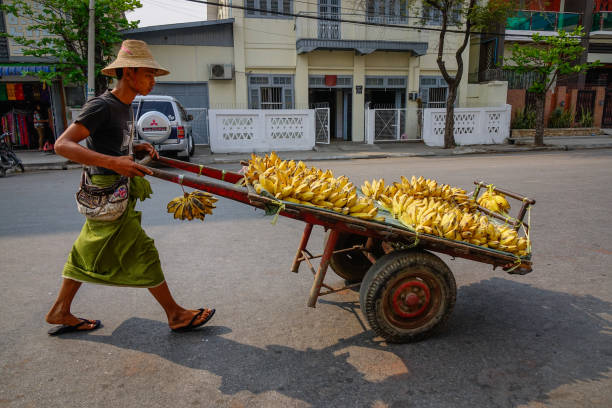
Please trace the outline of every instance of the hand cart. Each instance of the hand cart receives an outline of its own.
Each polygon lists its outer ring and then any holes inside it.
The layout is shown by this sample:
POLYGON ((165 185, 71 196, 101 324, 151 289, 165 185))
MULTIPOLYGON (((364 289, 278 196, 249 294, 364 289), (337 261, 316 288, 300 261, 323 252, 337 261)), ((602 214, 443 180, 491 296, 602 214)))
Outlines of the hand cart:
MULTIPOLYGON (((290 270, 296 274, 301 263, 305 261, 314 277, 307 305, 314 308, 319 297, 354 287, 360 286, 360 303, 362 312, 372 329, 389 342, 409 342, 427 337, 447 321, 455 304, 456 284, 451 270, 433 251, 500 267, 511 274, 525 274, 532 271, 531 256, 520 258, 513 254, 423 233, 419 234, 395 224, 362 219, 310 206, 275 200, 258 194, 248 187, 237 185, 245 177, 238 173, 225 171, 201 165, 160 157, 156 162, 160 164, 196 174, 196 176, 180 175, 156 168, 149 167, 155 177, 244 203, 262 209, 276 208, 279 215, 306 222, 304 231, 290 270), (314 225, 323 226, 327 231, 323 254, 313 255, 308 251, 307 246, 314 225), (323 283, 330 264, 338 275, 346 279, 346 286, 335 288, 323 283), (321 258, 316 270, 310 260, 321 258)), ((536 201, 499 188, 493 189, 523 203, 517 219, 509 219, 480 207, 480 211, 509 223, 517 230, 522 225, 528 233, 529 226, 523 219, 529 207, 536 201)), ((482 182, 476 182, 476 196, 479 189, 488 186, 482 182)), ((149 157, 139 163, 146 165, 152 161, 149 157)))

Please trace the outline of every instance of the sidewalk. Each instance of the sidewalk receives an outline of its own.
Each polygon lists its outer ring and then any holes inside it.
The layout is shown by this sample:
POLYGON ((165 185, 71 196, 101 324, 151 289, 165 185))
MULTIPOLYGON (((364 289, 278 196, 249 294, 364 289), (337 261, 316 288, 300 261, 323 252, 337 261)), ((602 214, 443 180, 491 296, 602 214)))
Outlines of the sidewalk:
MULTIPOLYGON (((390 142, 371 145, 349 142, 334 142, 328 145, 316 145, 313 151, 304 151, 278 152, 283 159, 289 159, 309 161, 409 157, 452 156, 470 154, 514 153, 532 151, 561 151, 591 149, 603 149, 612 148, 612 135, 599 135, 597 136, 550 137, 544 139, 546 146, 536 147, 532 145, 532 138, 518 139, 514 140, 514 144, 460 146, 453 149, 445 149, 427 146, 420 142, 390 142)), ((35 151, 15 151, 23 163, 26 171, 43 170, 57 170, 73 168, 80 168, 79 164, 73 163, 58 155, 35 151)), ((191 159, 192 162, 202 164, 217 164, 238 163, 242 160, 247 160, 251 157, 249 153, 228 154, 212 154, 208 146, 197 146, 195 154, 191 159)))

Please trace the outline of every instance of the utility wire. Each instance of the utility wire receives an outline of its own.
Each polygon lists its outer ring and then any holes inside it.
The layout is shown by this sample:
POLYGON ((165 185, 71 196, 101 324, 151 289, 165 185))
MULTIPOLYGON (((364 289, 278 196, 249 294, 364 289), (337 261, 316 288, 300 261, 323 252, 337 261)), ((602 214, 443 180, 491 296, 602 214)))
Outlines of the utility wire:
MULTIPOLYGON (((374 23, 363 21, 348 20, 340 18, 333 18, 318 16, 299 14, 251 7, 234 5, 229 5, 206 0, 185 0, 185 1, 203 4, 257 12, 268 13, 268 14, 292 17, 333 22, 340 22, 361 25, 392 28, 408 30, 427 31, 439 32, 444 31, 440 28, 417 26, 400 25, 385 23, 374 23)), ((495 32, 474 32, 473 34, 481 34, 496 36, 505 36, 505 33, 495 32)), ((465 34, 465 30, 445 29, 447 33, 465 34)), ((531 38, 532 34, 512 34, 513 37, 522 37, 531 38)))
MULTIPOLYGON (((441 22, 441 15, 437 18, 432 18, 424 16, 416 16, 396 14, 387 14, 379 13, 377 10, 373 16, 368 10, 359 10, 355 8, 352 8, 337 6, 326 5, 326 7, 331 8, 336 8, 340 10, 346 10, 351 12, 349 13, 342 13, 339 15, 352 16, 359 16, 386 17, 417 20, 428 21, 441 22)), ((293 3, 299 3, 314 6, 319 6, 319 4, 302 0, 293 0, 293 3)), ((261 9, 253 8, 253 10, 257 10, 272 14, 275 13, 271 10, 265 9, 261 9)), ((230 7, 229 5, 225 4, 226 7, 230 7)), ((244 7, 247 9, 251 9, 252 8, 244 7)), ((303 16, 302 14, 298 14, 299 16, 303 16)), ((406 9, 407 13, 410 10, 406 9)), ((331 15, 331 12, 326 13, 331 15)), ((274 14, 280 14, 278 12, 274 14)), ((223 3, 218 3, 221 5, 223 3)), ((237 8, 241 6, 237 6, 237 8)))

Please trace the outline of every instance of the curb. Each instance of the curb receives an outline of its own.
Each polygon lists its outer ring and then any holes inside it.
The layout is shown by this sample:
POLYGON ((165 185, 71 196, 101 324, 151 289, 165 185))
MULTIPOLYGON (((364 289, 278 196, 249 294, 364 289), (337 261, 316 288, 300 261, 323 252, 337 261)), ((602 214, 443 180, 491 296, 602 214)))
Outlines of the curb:
MULTIPOLYGON (((497 154, 520 153, 535 151, 565 151, 582 150, 605 149, 612 149, 612 144, 598 144, 594 145, 586 144, 579 144, 575 145, 555 145, 538 147, 517 145, 493 149, 481 148, 464 148, 431 152, 398 152, 348 153, 317 157, 319 153, 315 152, 307 156, 297 157, 292 157, 290 152, 283 152, 288 154, 284 155, 285 159, 290 160, 315 161, 347 160, 370 159, 400 158, 415 157, 446 157, 482 154, 497 154)), ((25 171, 65 170, 82 168, 81 164, 68 161, 53 163, 34 163, 24 164, 25 171)), ((238 163, 242 160, 248 160, 248 156, 240 157, 229 157, 217 158, 206 155, 200 156, 193 156, 192 160, 201 164, 234 164, 238 163)), ((13 169, 9 169, 6 174, 8 174, 16 171, 13 169)))
MULTIPOLYGON (((56 163, 37 163, 23 164, 25 171, 34 171, 57 170, 65 170, 79 168, 83 166, 80 164, 67 161, 66 162, 56 163)), ((7 170, 7 174, 11 172, 20 172, 13 169, 7 170)))

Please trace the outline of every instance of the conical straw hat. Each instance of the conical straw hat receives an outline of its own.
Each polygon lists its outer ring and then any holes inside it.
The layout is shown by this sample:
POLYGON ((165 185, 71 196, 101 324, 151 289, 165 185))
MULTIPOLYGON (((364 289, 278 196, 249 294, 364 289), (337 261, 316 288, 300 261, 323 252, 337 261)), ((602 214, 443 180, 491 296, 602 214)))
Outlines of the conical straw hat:
POLYGON ((137 40, 125 40, 122 44, 116 59, 101 71, 104 75, 116 77, 116 68, 151 68, 156 70, 155 76, 168 75, 170 72, 158 64, 154 59, 145 42, 137 40))

